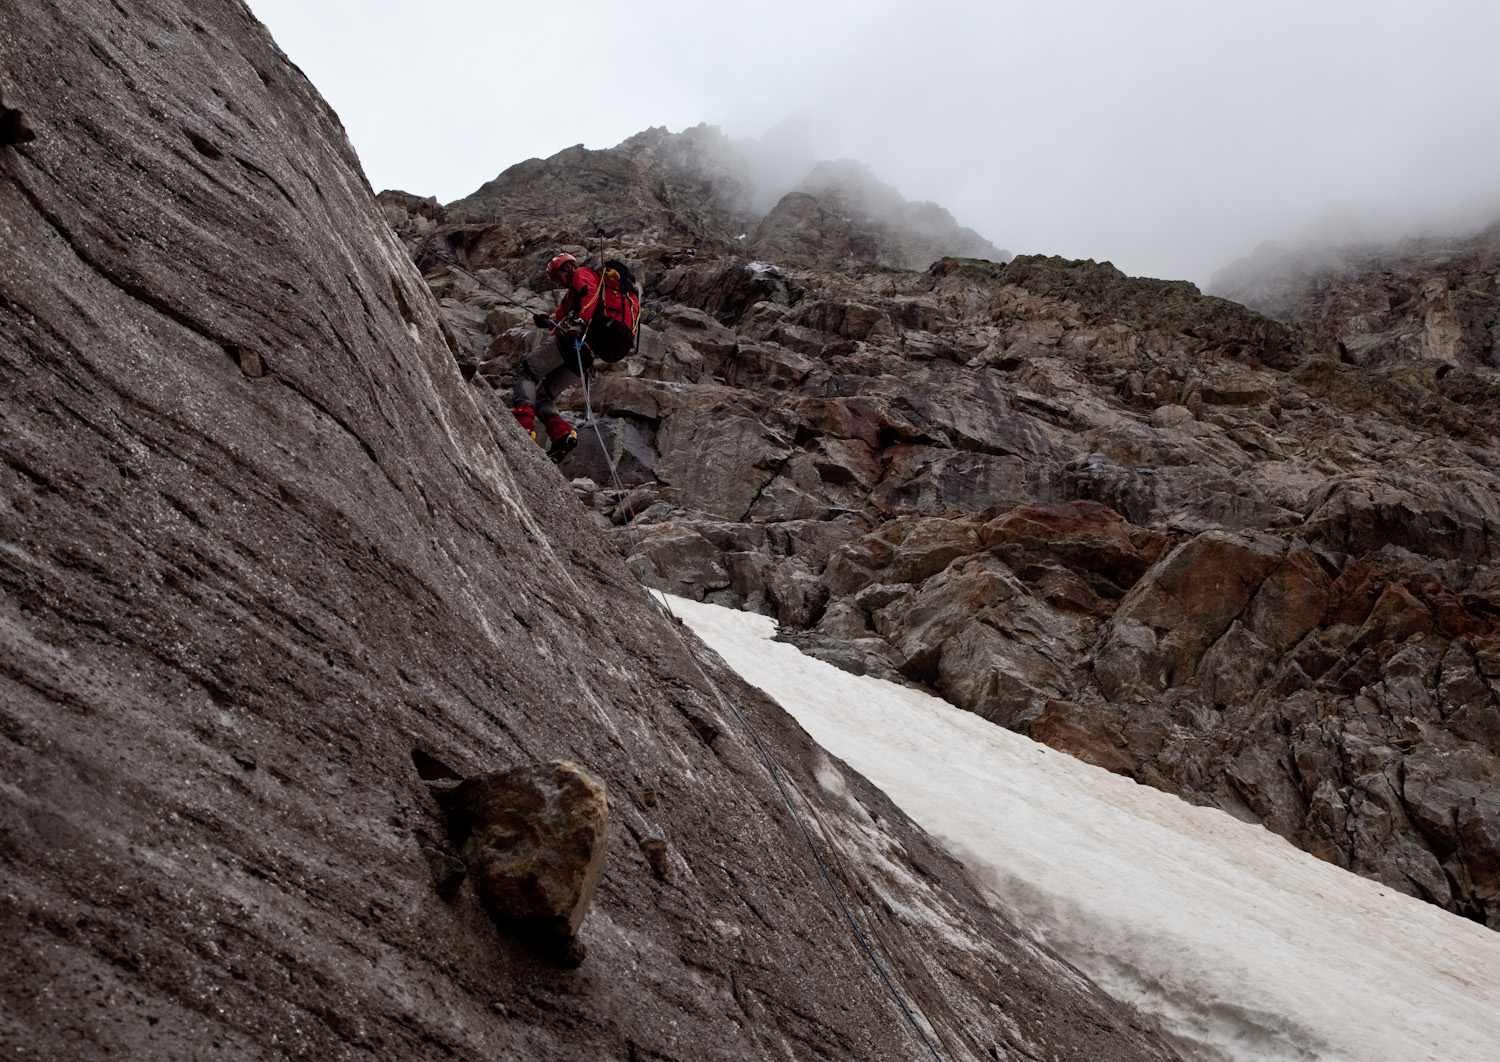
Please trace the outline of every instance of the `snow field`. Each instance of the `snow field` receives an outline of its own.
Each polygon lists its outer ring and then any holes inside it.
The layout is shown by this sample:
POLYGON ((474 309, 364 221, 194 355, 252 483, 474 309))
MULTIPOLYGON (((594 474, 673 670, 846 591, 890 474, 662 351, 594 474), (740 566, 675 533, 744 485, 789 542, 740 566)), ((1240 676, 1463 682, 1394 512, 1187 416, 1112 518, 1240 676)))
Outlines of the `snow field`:
POLYGON ((1268 831, 1083 763, 915 690, 844 672, 774 640, 775 622, 765 617, 669 597, 669 604, 730 666, 781 703, 820 744, 872 780, 991 889, 1002 907, 1111 994, 1151 1014, 1188 1059, 1241 1062, 1495 1062, 1500 1059, 1500 934, 1319 860, 1268 831))

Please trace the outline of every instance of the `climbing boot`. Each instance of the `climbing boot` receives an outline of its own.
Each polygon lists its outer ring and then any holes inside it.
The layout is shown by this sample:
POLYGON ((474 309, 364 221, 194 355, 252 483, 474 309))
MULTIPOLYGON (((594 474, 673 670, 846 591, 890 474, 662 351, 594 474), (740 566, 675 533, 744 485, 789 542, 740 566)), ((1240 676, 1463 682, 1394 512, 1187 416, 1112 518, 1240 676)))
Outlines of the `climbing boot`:
POLYGON ((547 422, 548 435, 551 441, 548 452, 549 458, 558 463, 577 446, 577 432, 566 421, 559 417, 552 417, 547 422))
POLYGON ((536 439, 535 420, 535 411, 530 405, 518 404, 510 411, 521 426, 530 436, 534 440, 536 439))

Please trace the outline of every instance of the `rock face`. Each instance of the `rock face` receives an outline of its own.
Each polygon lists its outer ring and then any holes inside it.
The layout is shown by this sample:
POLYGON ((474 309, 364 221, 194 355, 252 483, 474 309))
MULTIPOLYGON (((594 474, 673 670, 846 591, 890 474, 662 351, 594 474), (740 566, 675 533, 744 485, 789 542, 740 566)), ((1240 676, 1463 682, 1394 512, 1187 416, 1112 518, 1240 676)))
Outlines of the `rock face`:
MULTIPOLYGON (((446 321, 374 201, 336 118, 241 4, 168 0, 36 3, 0 2, 5 104, 27 114, 36 139, 0 151, 0 892, 0 1041, 10 1057, 723 1059, 928 1057, 843 919, 764 765, 687 654, 692 641, 653 607, 592 518, 485 386, 455 371, 476 305, 446 321), (494 924, 456 853, 427 780, 566 760, 609 787, 611 824, 596 894, 578 931, 588 960, 563 969, 494 924)), ((847 896, 916 1016, 949 1058, 1171 1058, 1156 1036, 994 911, 969 877, 867 782, 833 762, 776 708, 697 649, 704 668, 736 703, 856 883, 847 896)), ((618 392, 615 438, 645 458, 677 395, 640 384, 618 392)), ((792 423, 746 434, 778 471, 792 423)), ((836 544, 819 525, 799 539, 806 569, 836 544)), ((709 357, 674 330, 657 356, 709 357)), ((1432 774, 1430 805, 1437 810, 1455 779, 1432 774)), ((706 517, 699 533, 719 550, 727 540, 706 517)))
MULTIPOLYGON (((592 252, 625 255, 648 286, 640 353, 597 377, 588 396, 599 427, 563 466, 591 518, 664 589, 778 617, 783 637, 847 669, 925 685, 963 707, 1098 764, 1265 825, 1319 856, 1500 928, 1500 813, 1487 788, 1500 773, 1500 669, 1492 662, 1500 634, 1499 376, 1491 369, 1487 235, 1472 241, 1447 293, 1430 294, 1413 263, 1409 295, 1372 318, 1365 303, 1379 285, 1366 274, 1280 321, 1181 283, 1126 277, 1109 264, 1025 255, 1007 263, 941 255, 915 270, 854 235, 872 192, 862 171, 832 165, 770 212, 749 247, 702 244, 641 228, 592 252), (1415 330, 1435 342, 1353 342, 1360 336, 1415 330), (620 463, 621 483, 613 484, 598 439, 620 463)), ((462 255, 508 216, 478 217, 462 209, 405 225, 493 287, 539 308, 547 303, 533 265, 553 244, 581 247, 587 236, 564 217, 533 223, 524 255, 462 255)), ((466 358, 504 347, 492 322, 505 305, 493 291, 430 254, 420 260, 466 358)), ((478 372, 501 387, 490 403, 505 408, 504 372, 478 372)))
POLYGON ((1340 251, 1282 250, 1270 244, 1214 275, 1214 291, 1303 329, 1320 347, 1345 361, 1371 368, 1415 363, 1443 367, 1500 366, 1500 223, 1464 239, 1415 238, 1393 246, 1357 246, 1340 251))
POLYGON ((482 903, 502 928, 518 923, 535 932, 569 938, 575 937, 602 878, 609 830, 608 802, 603 784, 575 763, 565 762, 513 768, 477 776, 436 794, 447 816, 450 839, 459 848, 482 903))
POLYGON ((936 203, 908 203, 896 191, 875 179, 864 166, 849 159, 834 163, 819 163, 794 191, 781 199, 759 225, 749 246, 756 255, 780 262, 804 263, 836 268, 851 263, 866 267, 880 265, 903 269, 922 269, 945 255, 1007 261, 1012 257, 971 230, 958 226, 950 214, 936 203))

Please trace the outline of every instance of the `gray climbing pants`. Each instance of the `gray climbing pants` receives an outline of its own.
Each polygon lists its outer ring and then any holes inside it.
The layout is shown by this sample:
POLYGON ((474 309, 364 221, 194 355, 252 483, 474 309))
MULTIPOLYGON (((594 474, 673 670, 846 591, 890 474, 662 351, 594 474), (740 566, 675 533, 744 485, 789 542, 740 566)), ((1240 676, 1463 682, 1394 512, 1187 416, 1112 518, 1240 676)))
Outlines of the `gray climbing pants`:
POLYGON ((545 333, 536 332, 538 342, 519 364, 514 376, 512 405, 528 405, 534 410, 542 423, 560 415, 555 400, 570 387, 578 383, 581 378, 565 362, 559 347, 545 333))

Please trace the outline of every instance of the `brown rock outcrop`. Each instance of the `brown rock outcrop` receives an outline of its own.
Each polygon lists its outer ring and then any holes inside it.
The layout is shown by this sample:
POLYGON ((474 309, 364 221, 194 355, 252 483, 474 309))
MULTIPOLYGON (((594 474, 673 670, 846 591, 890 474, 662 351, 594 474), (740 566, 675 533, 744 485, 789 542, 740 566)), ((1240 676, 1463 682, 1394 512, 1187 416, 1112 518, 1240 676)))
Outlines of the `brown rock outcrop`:
POLYGON ((602 878, 609 830, 609 809, 604 785, 576 763, 564 762, 514 768, 473 777, 436 794, 446 814, 449 835, 460 851, 482 903, 497 923, 524 926, 533 932, 567 938, 575 937, 602 878))
POLYGON ((1278 566, 1285 548, 1283 543, 1222 532, 1205 532, 1171 552, 1130 590, 1110 619, 1094 660, 1094 671, 1102 691, 1110 698, 1135 690, 1160 690, 1185 683, 1210 645, 1214 644, 1246 605, 1267 574, 1278 566))

